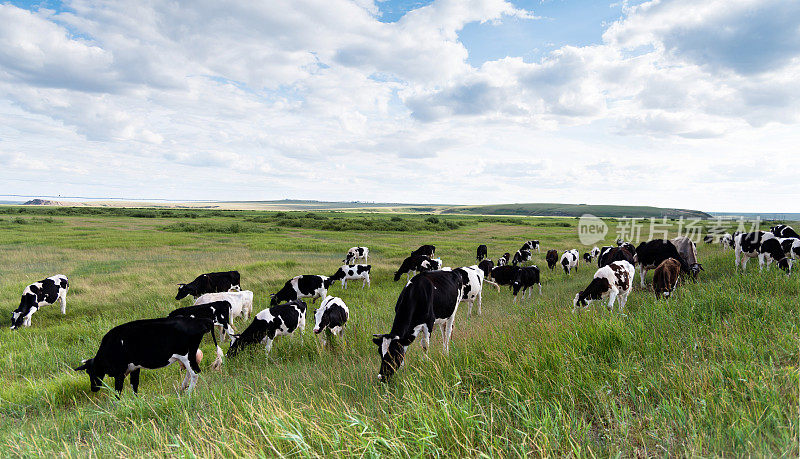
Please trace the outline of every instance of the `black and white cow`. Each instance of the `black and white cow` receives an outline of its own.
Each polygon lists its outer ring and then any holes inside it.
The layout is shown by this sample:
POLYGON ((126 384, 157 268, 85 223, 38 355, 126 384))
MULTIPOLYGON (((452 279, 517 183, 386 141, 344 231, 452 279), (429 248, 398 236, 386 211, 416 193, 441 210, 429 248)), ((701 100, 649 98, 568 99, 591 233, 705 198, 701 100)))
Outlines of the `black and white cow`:
POLYGON ((478 268, 482 270, 484 274, 484 279, 492 279, 492 270, 494 267, 494 262, 490 259, 487 258, 478 263, 478 268))
POLYGON ((558 256, 558 251, 554 249, 551 249, 547 251, 545 259, 550 269, 553 270, 558 262, 559 257, 558 256))
POLYGON ((595 245, 589 253, 593 259, 599 257, 601 252, 600 248, 599 248, 596 246, 595 245))
POLYGON ((761 246, 764 241, 775 238, 774 234, 770 232, 759 231, 748 233, 741 233, 735 236, 734 240, 735 258, 735 265, 738 269, 741 261, 741 267, 744 272, 747 263, 750 258, 759 258, 760 263, 763 267, 763 256, 761 256, 761 246))
POLYGON ((511 265, 507 265, 503 266, 498 266, 492 269, 491 276, 494 282, 499 285, 507 286, 511 286, 516 276, 516 274, 520 267, 511 265))
POLYGON ((426 256, 432 259, 435 258, 435 249, 436 249, 434 245, 422 245, 417 249, 411 252, 411 256, 422 255, 426 256))
POLYGON ((254 296, 252 291, 247 290, 237 291, 211 293, 203 294, 195 300, 194 305, 200 305, 218 301, 228 301, 231 305, 230 317, 231 321, 239 316, 243 316, 245 320, 249 318, 253 308, 253 300, 254 296))
POLYGON ((179 288, 175 299, 179 300, 189 295, 195 298, 207 293, 225 292, 231 290, 240 290, 240 275, 238 271, 229 271, 227 272, 216 272, 201 274, 191 282, 187 284, 178 283, 179 288))
POLYGON ((509 252, 506 252, 499 258, 497 262, 497 266, 505 266, 509 263, 511 256, 509 252))
POLYGON ((792 259, 800 259, 800 239, 796 238, 779 238, 779 241, 784 252, 786 257, 792 259))
POLYGON ((407 347, 411 345, 418 335, 422 334, 421 345, 426 354, 434 325, 439 324, 443 333, 443 345, 445 354, 449 349, 449 343, 458 306, 463 297, 463 288, 461 275, 453 271, 439 271, 419 273, 411 279, 401 292, 395 307, 395 316, 390 333, 373 336, 373 342, 378 346, 381 362, 378 379, 386 381, 402 366, 407 347))
POLYGON ((60 302, 62 314, 66 314, 66 297, 69 287, 68 279, 65 275, 59 274, 31 284, 26 287, 23 292, 21 297, 20 304, 16 310, 12 312, 10 329, 14 330, 23 326, 28 327, 31 325, 31 316, 43 306, 55 304, 57 301, 60 302))
POLYGON ((488 250, 487 246, 484 244, 482 244, 477 247, 476 257, 476 261, 479 262, 486 258, 487 258, 488 250))
POLYGON ((327 343, 326 334, 330 333, 337 336, 341 339, 343 336, 345 326, 349 318, 349 310, 346 304, 341 298, 333 296, 329 296, 324 298, 319 308, 315 310, 314 314, 315 318, 315 324, 313 332, 319 336, 323 348, 327 343))
POLYGON ((287 281, 281 290, 276 293, 271 295, 271 300, 270 304, 273 306, 283 303, 303 298, 311 298, 313 303, 318 298, 324 298, 327 294, 327 290, 336 280, 327 276, 315 275, 299 275, 287 281))
POLYGON ((791 274, 793 259, 787 258, 779 239, 774 237, 763 241, 759 249, 759 265, 760 271, 766 265, 768 268, 774 260, 779 267, 788 273, 786 274, 791 274))
POLYGON ((603 267, 608 265, 615 261, 626 261, 635 266, 635 249, 632 253, 627 247, 603 247, 598 258, 598 267, 603 267))
POLYGON ((684 274, 692 274, 691 268, 675 246, 670 240, 658 239, 654 240, 643 242, 636 248, 634 259, 639 268, 640 272, 641 286, 645 288, 645 278, 648 270, 654 269, 667 259, 672 258, 676 259, 681 265, 681 272, 684 274))
POLYGON ((531 259, 531 252, 528 250, 518 250, 514 255, 512 261, 512 265, 516 266, 516 265, 524 263, 531 259))
POLYGON ((590 252, 585 252, 583 255, 583 257, 584 261, 588 263, 592 261, 592 257, 590 252))
POLYGON ((800 236, 791 226, 783 224, 779 224, 771 228, 770 232, 776 236, 774 237, 783 238, 796 238, 800 239, 800 236))
POLYGON ((725 233, 720 236, 719 241, 720 245, 722 246, 723 250, 727 250, 729 248, 734 248, 734 240, 732 235, 728 233, 725 233))
POLYGON ((527 251, 531 251, 536 250, 538 254, 539 251, 540 253, 540 244, 538 240, 529 240, 524 243, 520 249, 520 251, 527 250, 527 251))
POLYGON ((615 299, 619 298, 619 311, 622 314, 628 296, 632 289, 632 284, 635 273, 635 269, 633 265, 625 260, 620 261, 615 261, 608 265, 599 268, 594 275, 593 279, 587 288, 576 294, 573 303, 573 313, 577 311, 579 306, 588 309, 589 304, 594 300, 600 300, 604 298, 610 298, 607 307, 612 312, 615 299))
POLYGON ((461 280, 463 287, 463 293, 461 301, 468 303, 468 315, 472 315, 473 305, 477 305, 477 315, 481 315, 482 297, 482 289, 485 278, 484 271, 477 265, 457 268, 453 270, 461 276, 461 280))
POLYGON ((432 259, 426 255, 411 255, 404 260, 398 270, 394 274, 394 281, 398 281, 403 274, 407 274, 407 277, 411 277, 411 273, 425 272, 429 271, 441 269, 441 259, 432 259))
POLYGON ((202 304, 178 308, 169 313, 168 317, 186 317, 194 319, 211 319, 215 327, 220 327, 220 342, 224 342, 225 332, 229 336, 233 336, 235 332, 231 324, 232 320, 230 312, 232 308, 231 302, 225 300, 215 301, 202 304))
POLYGON ((522 290, 522 300, 526 299, 526 292, 528 292, 529 297, 533 297, 533 286, 538 284, 539 292, 541 296, 540 270, 537 266, 532 265, 525 267, 521 267, 517 272, 512 285, 514 299, 512 303, 516 303, 518 293, 522 290))
POLYGON ((302 333, 305 326, 305 319, 307 307, 305 302, 298 299, 270 307, 258 312, 249 326, 240 334, 235 336, 231 346, 228 350, 227 354, 232 357, 246 346, 265 342, 265 351, 269 355, 274 339, 278 336, 292 335, 297 329, 302 333))
POLYGON ((343 265, 329 278, 333 280, 340 280, 344 289, 347 289, 347 280, 362 280, 362 289, 365 286, 371 286, 370 277, 371 265, 357 264, 355 265, 343 265))
POLYGON ((564 252, 561 257, 560 262, 565 272, 568 276, 573 268, 577 272, 579 258, 580 258, 579 252, 575 249, 571 249, 564 252))
POLYGON ((364 263, 368 263, 369 249, 366 247, 352 247, 347 251, 345 258, 341 261, 347 265, 355 264, 356 259, 363 259, 364 263))
MULTIPOLYGON (((130 375, 130 380, 134 393, 138 393, 140 369, 157 369, 178 362, 188 371, 180 389, 192 390, 196 384, 200 370, 199 363, 202 358, 202 353, 199 349, 200 342, 205 334, 210 332, 216 346, 216 339, 213 332, 213 322, 208 319, 193 319, 186 317, 174 317, 131 321, 113 328, 103 337, 95 357, 83 361, 76 371, 85 371, 89 375, 92 391, 97 392, 102 385, 103 378, 107 375, 115 378, 115 388, 119 395, 122 391, 125 377, 130 375)), ((218 368, 222 362, 222 352, 217 344, 217 358, 211 366, 218 368)))

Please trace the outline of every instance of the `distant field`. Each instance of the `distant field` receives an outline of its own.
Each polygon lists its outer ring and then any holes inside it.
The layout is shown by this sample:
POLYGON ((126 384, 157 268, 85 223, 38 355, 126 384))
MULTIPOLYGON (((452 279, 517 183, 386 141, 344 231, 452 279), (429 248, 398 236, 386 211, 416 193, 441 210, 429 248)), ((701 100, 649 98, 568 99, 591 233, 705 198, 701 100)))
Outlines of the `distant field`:
MULTIPOLYGON (((15 332, 0 326, 0 450, 3 455, 130 456, 155 455, 210 456, 497 456, 798 456, 799 319, 800 272, 788 277, 774 268, 760 273, 752 260, 745 275, 734 272, 732 252, 702 243, 699 247, 704 270, 700 282, 683 284, 677 297, 660 303, 636 285, 623 317, 595 303, 587 314, 571 314, 571 298, 588 284, 595 269, 583 263, 573 277, 545 268, 546 248, 587 250, 578 243, 575 218, 528 218, 164 209, 26 208, 0 207, 0 303, 7 321, 26 284, 60 272, 71 278, 66 317, 54 305, 34 314, 32 327, 15 332), (119 402, 108 389, 91 394, 87 377, 70 369, 95 352, 104 333, 117 324, 136 319, 162 316, 190 300, 174 301, 176 285, 208 271, 239 269, 243 288, 255 291, 257 312, 288 278, 298 274, 333 274, 349 246, 368 245, 374 272, 372 289, 331 287, 330 293, 342 297, 352 310, 346 343, 321 351, 308 325, 303 337, 277 338, 268 362, 261 346, 225 361, 221 372, 208 371, 206 358, 195 394, 179 396, 174 389, 181 381, 179 366, 143 372, 139 398, 133 396, 128 382, 119 402), (441 334, 433 334, 429 361, 423 358, 418 342, 410 346, 407 364, 389 385, 376 382, 379 358, 370 336, 389 331, 402 282, 391 282, 392 273, 410 250, 432 242, 447 266, 472 265, 478 243, 487 243, 492 259, 534 237, 542 242, 542 253, 533 256, 543 275, 543 295, 513 306, 509 291, 486 290, 482 316, 466 317, 466 307, 459 310, 449 357, 441 353, 441 334)), ((203 346, 206 356, 214 354, 208 337, 203 346)), ((612 220, 608 241, 616 237, 612 220)))
POLYGON ((479 206, 461 206, 445 209, 442 213, 497 215, 526 215, 549 216, 580 216, 584 214, 590 214, 601 217, 636 217, 701 218, 706 219, 712 216, 704 212, 694 210, 663 208, 644 206, 590 205, 572 204, 541 203, 523 204, 510 204, 479 206))

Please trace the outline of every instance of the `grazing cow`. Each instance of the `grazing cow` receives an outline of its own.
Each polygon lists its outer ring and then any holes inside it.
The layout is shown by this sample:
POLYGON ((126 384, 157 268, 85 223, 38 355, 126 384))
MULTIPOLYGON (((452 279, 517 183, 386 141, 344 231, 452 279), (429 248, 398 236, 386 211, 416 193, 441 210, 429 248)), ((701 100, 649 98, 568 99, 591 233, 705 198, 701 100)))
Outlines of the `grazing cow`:
POLYGON ((441 259, 432 259, 426 255, 412 255, 405 259, 398 270, 394 274, 394 281, 398 281, 403 274, 407 274, 407 278, 411 277, 411 272, 415 273, 431 271, 441 269, 442 265, 441 259))
POLYGON ((511 257, 509 252, 506 252, 498 259, 497 266, 504 266, 508 265, 509 262, 511 257))
POLYGON ((314 314, 315 318, 314 333, 318 335, 323 348, 327 344, 326 333, 330 333, 343 339, 344 328, 349 318, 349 310, 346 304, 340 297, 329 296, 324 298, 319 308, 315 310, 314 314))
POLYGON ((287 281, 282 289, 275 294, 271 294, 271 306, 303 298, 312 298, 312 302, 315 302, 317 298, 324 298, 327 294, 327 290, 336 280, 326 276, 316 275, 299 275, 287 281))
POLYGON ((506 265, 504 266, 498 266, 492 269, 491 274, 492 279, 496 284, 505 286, 506 285, 511 286, 516 276, 516 274, 520 267, 511 265, 506 265))
POLYGON ((476 261, 479 262, 486 258, 487 258, 488 249, 486 245, 482 244, 477 247, 476 261))
POLYGON ((421 273, 412 278, 401 292, 396 304, 394 321, 390 333, 373 336, 373 342, 378 346, 381 362, 378 379, 386 382, 402 365, 407 347, 411 345, 418 335, 422 334, 421 345, 426 354, 434 325, 439 324, 443 333, 443 345, 445 354, 449 349, 449 343, 458 306, 463 297, 462 275, 453 271, 436 271, 421 273))
POLYGON ((786 257, 792 259, 800 259, 800 239, 796 238, 779 238, 779 241, 784 252, 786 257))
POLYGON ((347 289, 347 280, 362 280, 362 289, 365 285, 371 287, 370 278, 371 265, 357 264, 355 265, 343 265, 329 278, 333 280, 340 280, 344 289, 347 289))
POLYGON ((768 239, 764 240, 759 248, 759 270, 763 269, 764 265, 769 267, 772 261, 775 261, 778 266, 789 274, 791 274, 793 259, 787 258, 779 239, 773 237, 768 239))
POLYGON ((89 375, 92 391, 97 392, 101 387, 103 378, 107 375, 115 378, 115 389, 119 395, 122 391, 125 377, 130 375, 130 382, 134 393, 138 393, 140 369, 158 369, 169 365, 177 361, 188 371, 180 389, 192 391, 197 381, 200 372, 199 363, 202 357, 199 345, 204 335, 210 331, 217 349, 217 358, 211 368, 218 368, 222 362, 222 352, 217 344, 213 331, 213 321, 208 319, 194 319, 186 317, 172 317, 132 321, 112 328, 102 339, 95 357, 83 361, 74 371, 85 371, 89 375))
POLYGON ((482 270, 484 274, 484 279, 492 279, 492 270, 494 267, 494 262, 490 259, 487 258, 478 263, 478 268, 482 270))
POLYGON ((432 259, 435 258, 435 249, 436 249, 434 245, 422 245, 417 249, 411 252, 411 256, 415 256, 420 255, 426 256, 432 259))
POLYGON ((524 243, 520 249, 520 251, 527 250, 527 251, 531 251, 536 250, 538 254, 539 251, 540 253, 540 244, 538 240, 529 240, 524 243))
POLYGON ((689 238, 685 236, 680 236, 670 240, 676 248, 678 252, 686 263, 688 264, 691 273, 694 278, 696 278, 700 271, 703 271, 702 265, 698 260, 696 244, 689 238))
POLYGON ((711 234, 706 234, 708 235, 704 236, 703 241, 704 243, 711 244, 715 242, 716 236, 711 234))
POLYGON ((522 290, 522 300, 526 299, 526 290, 531 298, 533 295, 533 285, 539 284, 538 285, 540 296, 541 292, 540 271, 538 267, 534 265, 526 267, 521 267, 517 272, 512 285, 514 298, 513 303, 516 303, 519 291, 522 290))
POLYGON ((512 261, 512 265, 517 266, 515 265, 521 264, 530 260, 531 258, 531 252, 528 250, 518 250, 514 255, 512 261))
POLYGON ((724 233, 724 234, 720 236, 719 242, 724 250, 728 249, 729 248, 734 248, 734 240, 732 235, 728 233, 724 233))
POLYGON ((552 250, 548 250, 546 254, 546 258, 545 258, 549 268, 553 270, 556 265, 558 261, 558 251, 554 249, 550 249, 552 250))
POLYGON ((194 301, 194 305, 200 305, 218 301, 228 301, 231 305, 230 318, 232 322, 236 317, 243 316, 245 320, 249 318, 253 308, 253 292, 248 290, 244 290, 238 292, 234 291, 230 292, 208 293, 202 295, 194 301))
POLYGON ((668 298, 676 287, 679 279, 680 271, 680 262, 674 258, 668 258, 660 263, 656 268, 654 272, 653 283, 653 288, 657 300, 662 296, 668 298))
POLYGON ((584 261, 588 263, 592 261, 592 257, 590 252, 585 252, 583 255, 583 257, 584 261))
POLYGON ((779 238, 796 238, 800 239, 800 235, 790 226, 782 224, 780 224, 771 228, 769 231, 779 238))
POLYGON ((364 263, 368 263, 369 249, 366 247, 352 247, 347 251, 345 258, 341 261, 347 265, 355 264, 356 259, 363 259, 364 263))
POLYGON ((307 305, 303 300, 295 299, 260 311, 248 327, 240 334, 234 337, 232 344, 227 353, 231 357, 235 356, 242 348, 261 342, 265 343, 265 350, 268 355, 274 340, 277 336, 292 335, 297 329, 302 333, 305 326, 305 320, 307 305))
POLYGON ((175 299, 178 300, 190 295, 196 298, 206 293, 210 293, 225 292, 231 290, 240 290, 240 275, 238 271, 230 271, 226 272, 215 272, 202 274, 187 284, 178 283, 179 288, 175 299))
POLYGON ((645 278, 648 270, 656 268, 663 261, 669 258, 675 258, 681 265, 681 272, 687 274, 691 273, 691 269, 688 264, 680 254, 675 246, 671 241, 662 239, 655 239, 647 242, 643 242, 636 248, 635 257, 636 264, 638 264, 640 271, 641 286, 645 287, 645 278))
POLYGON ((607 305, 608 309, 612 312, 615 300, 619 297, 619 310, 621 315, 628 296, 632 289, 632 284, 635 273, 635 269, 632 264, 624 260, 620 261, 615 261, 598 269, 588 287, 576 295, 573 302, 573 314, 579 306, 588 309, 589 304, 594 300, 599 300, 608 297, 609 301, 607 305))
POLYGON ((601 252, 600 248, 599 248, 596 246, 594 246, 590 252, 590 254, 593 259, 599 257, 601 252))
POLYGON ((574 249, 566 251, 561 255, 560 263, 566 274, 569 275, 572 269, 575 269, 577 272, 578 262, 580 256, 578 251, 574 249))
POLYGON ((232 320, 230 312, 232 308, 231 303, 225 300, 220 300, 202 304, 178 308, 169 313, 168 317, 186 317, 194 319, 207 319, 212 320, 214 326, 220 327, 220 342, 224 342, 224 333, 232 337, 235 332, 232 326, 232 320))
POLYGON ((66 315, 66 297, 69 287, 67 276, 59 274, 31 284, 24 289, 18 308, 12 312, 11 321, 11 331, 17 329, 23 326, 28 327, 31 325, 31 316, 41 307, 45 305, 51 305, 59 301, 61 306, 61 313, 66 315))
POLYGON ((473 305, 477 305, 477 315, 481 315, 482 295, 482 289, 485 276, 484 272, 477 264, 472 266, 462 267, 452 270, 461 276, 461 282, 463 286, 463 291, 461 301, 468 303, 468 315, 472 314, 473 305))
POLYGON ((608 265, 615 261, 626 261, 634 265, 635 265, 634 257, 635 251, 631 252, 628 248, 619 246, 621 247, 605 247, 602 249, 598 258, 598 267, 603 267, 608 265))
POLYGON ((774 234, 770 232, 759 231, 748 233, 740 233, 734 237, 735 259, 735 265, 738 269, 741 259, 741 267, 744 272, 747 263, 749 259, 759 257, 762 266, 763 264, 762 257, 760 257, 761 251, 761 246, 764 241, 775 238, 774 234))

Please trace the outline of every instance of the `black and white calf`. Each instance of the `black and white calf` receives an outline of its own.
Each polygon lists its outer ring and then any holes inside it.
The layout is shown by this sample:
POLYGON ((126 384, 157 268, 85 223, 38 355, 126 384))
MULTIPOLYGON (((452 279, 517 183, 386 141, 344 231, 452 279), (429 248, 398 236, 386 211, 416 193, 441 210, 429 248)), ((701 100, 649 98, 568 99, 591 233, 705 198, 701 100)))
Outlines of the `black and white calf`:
POLYGON ((313 303, 318 298, 324 298, 327 294, 327 290, 336 280, 326 276, 316 275, 299 275, 287 281, 282 289, 276 293, 271 295, 271 305, 275 305, 303 298, 311 298, 313 303))
POLYGON ((583 257, 584 261, 588 263, 592 261, 592 257, 590 252, 585 252, 583 255, 583 257))
POLYGON ((528 250, 521 250, 516 251, 512 260, 512 265, 516 266, 516 265, 524 263, 531 259, 531 252, 528 250))
POLYGON ((340 280, 344 289, 347 289, 347 280, 362 280, 362 289, 365 286, 370 286, 370 277, 371 265, 357 264, 355 265, 343 265, 329 278, 333 280, 340 280))
POLYGON ((497 262, 497 266, 504 266, 508 265, 509 262, 511 257, 509 252, 506 252, 499 258, 497 262))
POLYGON ((179 300, 189 295, 195 298, 207 293, 225 292, 231 290, 240 290, 240 274, 236 271, 230 271, 226 272, 215 272, 202 274, 187 284, 178 284, 179 288, 175 299, 179 300))
POLYGON ((740 233, 734 237, 735 261, 735 265, 738 269, 741 261, 741 267, 744 272, 747 263, 750 258, 759 258, 760 264, 763 268, 763 256, 761 256, 761 246, 764 241, 776 238, 772 232, 759 231, 748 233, 740 233))
POLYGON ((326 344, 327 340, 325 336, 328 332, 343 339, 344 328, 349 318, 349 310, 345 303, 340 297, 329 296, 324 298, 320 306, 315 312, 315 325, 313 330, 320 338, 323 348, 326 344))
POLYGON ((364 263, 368 263, 369 249, 366 247, 352 247, 347 251, 345 258, 341 261, 347 265, 355 264, 356 259, 363 259, 364 263))
POLYGON ((23 326, 27 327, 31 325, 31 317, 42 306, 55 304, 59 300, 61 307, 61 313, 66 315, 66 297, 69 286, 67 276, 59 274, 37 282, 32 283, 25 288, 21 297, 20 304, 16 310, 12 312, 10 329, 14 330, 23 326))
POLYGON ((783 238, 796 238, 800 239, 800 235, 789 225, 780 224, 771 228, 770 232, 776 236, 774 237, 783 238))
POLYGON ((615 261, 608 265, 602 267, 597 270, 591 282, 587 288, 576 294, 573 303, 573 313, 577 311, 578 307, 582 307, 588 309, 589 304, 594 300, 599 300, 605 298, 610 298, 607 307, 612 312, 615 299, 619 298, 619 310, 622 314, 628 296, 632 289, 632 284, 635 273, 635 268, 631 263, 624 261, 615 261))
POLYGON ((559 257, 558 256, 558 251, 554 249, 551 249, 547 251, 546 256, 545 258, 549 268, 553 270, 558 262, 559 257))
POLYGON ((468 315, 472 314, 473 305, 477 305, 477 315, 481 315, 482 295, 482 289, 485 278, 484 272, 477 264, 472 266, 462 267, 452 270, 460 275, 463 288, 463 292, 461 302, 466 302, 468 305, 468 315))
POLYGON ((411 277, 411 273, 427 272, 428 271, 437 270, 441 268, 441 259, 432 259, 426 255, 411 255, 404 260, 398 270, 394 274, 394 281, 398 281, 403 274, 407 274, 407 277, 411 277))
POLYGON ((779 267, 788 273, 786 274, 791 274, 793 260, 787 257, 784 251, 779 239, 773 237, 763 241, 759 249, 759 267, 761 271, 766 263, 767 268, 774 260, 779 267))
POLYGON ((378 346, 381 362, 378 378, 386 381, 402 366, 407 347, 411 345, 418 335, 422 334, 421 345, 427 354, 431 333, 435 324, 439 324, 443 334, 443 343, 445 354, 449 349, 449 343, 458 306, 463 297, 463 288, 461 275, 453 271, 439 271, 421 273, 411 279, 401 292, 395 307, 395 318, 390 332, 382 335, 374 335, 373 342, 378 346))
POLYGON ((292 300, 260 311, 248 327, 239 335, 235 336, 232 344, 227 353, 231 358, 246 346, 265 342, 265 350, 268 355, 272 347, 273 341, 277 336, 292 335, 297 329, 302 333, 305 326, 305 319, 307 307, 305 302, 301 300, 292 300))
POLYGON ((231 307, 231 302, 225 300, 215 301, 198 305, 189 306, 176 309, 169 313, 168 317, 187 317, 193 319, 210 319, 216 327, 220 327, 220 342, 224 342, 224 334, 233 337, 235 332, 231 324, 232 320, 230 315, 231 307))
POLYGON ((487 258, 488 249, 486 245, 482 244, 477 247, 476 257, 476 261, 479 262, 486 258, 487 258))
POLYGON ((434 245, 422 245, 417 249, 411 252, 410 256, 423 255, 433 259, 435 256, 435 249, 436 249, 434 245))
POLYGON ((239 316, 243 316, 245 320, 249 318, 253 308, 253 292, 248 290, 236 291, 203 294, 195 300, 194 305, 200 305, 220 301, 227 301, 231 304, 230 316, 231 322, 239 316))
POLYGON ((796 238, 779 238, 779 241, 784 252, 786 257, 792 259, 800 259, 800 239, 796 238))
POLYGON ((573 268, 577 271, 579 257, 580 257, 579 253, 576 249, 572 249, 564 252, 561 257, 560 262, 565 272, 568 276, 573 268))
POLYGON ((681 265, 681 272, 684 274, 690 274, 692 270, 684 258, 679 252, 675 245, 669 240, 659 239, 655 239, 650 241, 640 243, 636 250, 634 259, 640 270, 641 287, 645 287, 645 278, 648 270, 654 269, 667 259, 672 258, 676 259, 681 265))
POLYGON ((540 244, 538 240, 529 240, 524 243, 520 249, 520 251, 525 250, 531 251, 536 250, 538 254, 539 251, 540 253, 540 244))
MULTIPOLYGON (((194 319, 186 317, 169 318, 146 319, 126 323, 113 328, 103 338, 95 357, 83 361, 76 371, 85 371, 89 375, 92 392, 98 391, 102 385, 103 378, 107 375, 115 378, 115 388, 118 393, 122 391, 125 377, 129 375, 134 394, 138 392, 140 370, 161 368, 178 361, 187 371, 181 387, 190 391, 195 387, 200 371, 199 363, 202 358, 202 352, 198 349, 204 334, 211 332, 216 346, 216 339, 213 332, 213 321, 206 319, 194 319)), ((221 349, 217 345, 217 358, 211 367, 220 367, 222 360, 221 349)))
POLYGON ((725 233, 720 236, 719 241, 720 245, 722 246, 723 250, 727 250, 729 248, 734 248, 734 240, 732 235, 728 233, 725 233))
POLYGON ((590 254, 593 259, 599 257, 601 252, 600 248, 599 248, 596 246, 594 246, 590 252, 590 254))
POLYGON ((516 303, 519 291, 522 290, 522 299, 526 299, 526 291, 529 292, 529 297, 533 297, 533 285, 539 284, 538 285, 540 296, 541 292, 540 271, 538 267, 534 265, 526 267, 521 267, 517 272, 512 285, 514 298, 513 303, 516 303))

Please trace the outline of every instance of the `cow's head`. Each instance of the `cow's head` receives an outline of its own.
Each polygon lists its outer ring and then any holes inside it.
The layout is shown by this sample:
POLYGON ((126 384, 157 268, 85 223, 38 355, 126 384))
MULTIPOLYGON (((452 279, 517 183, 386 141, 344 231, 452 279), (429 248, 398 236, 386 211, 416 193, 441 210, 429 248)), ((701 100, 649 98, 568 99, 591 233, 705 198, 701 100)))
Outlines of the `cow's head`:
POLYGON ((179 300, 189 295, 194 296, 196 292, 196 288, 194 284, 190 284, 178 283, 178 291, 175 300, 179 300))
POLYGON ((331 277, 330 275, 330 279, 335 280, 340 280, 344 279, 345 275, 346 275, 344 270, 340 267, 331 277))
POLYGON ((695 263, 690 266, 690 268, 692 276, 696 278, 700 272, 700 271, 704 271, 702 264, 698 263, 695 263))
POLYGON ((396 271, 394 274, 394 281, 398 281, 402 275, 403 274, 399 271, 396 271))
POLYGON ((323 278, 323 285, 325 289, 327 289, 331 287, 335 282, 338 279, 334 279, 333 277, 326 277, 328 278, 323 278))
POLYGON ((280 300, 279 299, 278 294, 270 294, 271 300, 270 299, 270 304, 271 306, 275 306, 278 305, 280 300))
POLYGON ((784 270, 790 276, 791 272, 793 264, 793 260, 785 257, 783 258, 777 262, 778 267, 784 270))
POLYGON ((381 363, 378 376, 379 380, 385 382, 403 365, 406 348, 415 340, 413 335, 403 338, 386 334, 382 335, 374 334, 373 341, 378 347, 379 353, 381 357, 381 363))
POLYGON ((11 329, 13 330, 22 327, 25 323, 26 318, 30 313, 32 308, 36 303, 36 297, 32 294, 29 293, 22 295, 19 307, 14 311, 12 312, 11 321, 11 329))
POLYGON ((78 371, 85 371, 89 375, 92 393, 99 391, 102 384, 102 380, 105 375, 104 371, 96 365, 93 358, 82 360, 82 365, 81 365, 73 370, 78 371))
POLYGON ((330 312, 329 303, 325 303, 318 308, 314 311, 315 321, 315 325, 313 331, 315 334, 319 334, 321 332, 330 325, 330 312))

